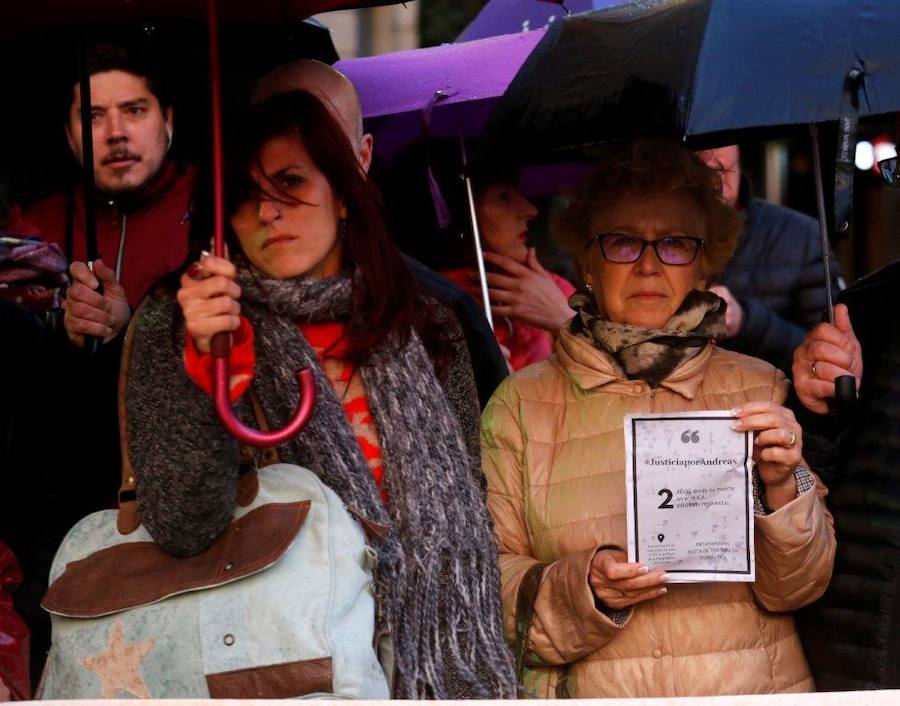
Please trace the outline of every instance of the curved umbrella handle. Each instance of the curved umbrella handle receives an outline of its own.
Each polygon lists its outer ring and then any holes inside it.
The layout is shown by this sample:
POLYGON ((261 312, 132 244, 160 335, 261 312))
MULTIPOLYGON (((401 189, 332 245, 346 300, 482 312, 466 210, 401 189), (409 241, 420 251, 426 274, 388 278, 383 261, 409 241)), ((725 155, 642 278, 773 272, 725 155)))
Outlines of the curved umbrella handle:
POLYGON ((280 445, 295 437, 307 423, 312 413, 316 397, 315 382, 311 371, 307 369, 297 372, 299 391, 299 403, 293 418, 282 429, 274 431, 260 431, 244 425, 235 415, 231 407, 228 362, 230 350, 230 342, 228 333, 220 333, 213 337, 211 348, 214 361, 213 391, 216 413, 225 428, 235 439, 248 445, 258 447, 270 447, 280 445))
MULTIPOLYGON (((213 394, 216 412, 225 429, 236 439, 251 446, 262 447, 278 446, 295 437, 303 428, 311 416, 316 396, 314 379, 310 370, 298 371, 299 399, 298 407, 293 417, 284 428, 274 431, 261 431, 248 427, 237 419, 231 407, 228 362, 231 345, 229 334, 221 333, 214 336, 211 343, 211 350, 214 360, 213 394)), ((214 252, 217 257, 226 257, 224 242, 224 187, 223 172, 220 63, 218 35, 217 0, 207 0, 207 21, 209 46, 212 142, 214 228, 214 252)))
POLYGON ((839 414, 846 415, 850 413, 854 410, 857 400, 857 393, 856 378, 851 375, 843 375, 835 378, 835 397, 836 407, 839 414))

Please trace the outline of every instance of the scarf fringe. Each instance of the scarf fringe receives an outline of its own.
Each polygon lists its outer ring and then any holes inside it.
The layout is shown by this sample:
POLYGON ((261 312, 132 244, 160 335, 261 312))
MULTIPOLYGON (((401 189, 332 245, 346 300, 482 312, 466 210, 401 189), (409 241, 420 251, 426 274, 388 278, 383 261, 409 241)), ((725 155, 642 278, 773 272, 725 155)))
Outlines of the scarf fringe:
POLYGON ((283 460, 309 467, 349 505, 369 519, 392 527, 385 540, 374 547, 378 556, 377 593, 382 596, 387 625, 393 632, 397 668, 393 696, 400 698, 456 698, 461 695, 488 698, 516 698, 516 680, 512 659, 504 640, 496 544, 483 493, 475 480, 481 472, 468 454, 461 428, 419 337, 413 331, 401 345, 393 342, 373 351, 360 369, 382 450, 385 488, 392 502, 388 511, 341 406, 312 349, 294 322, 332 320, 350 315, 353 285, 347 276, 320 280, 269 280, 245 270, 238 273, 246 312, 254 326, 257 342, 257 369, 253 384, 273 426, 284 424, 297 404, 298 393, 294 371, 307 366, 313 371, 318 397, 312 419, 298 437, 281 448, 283 460))

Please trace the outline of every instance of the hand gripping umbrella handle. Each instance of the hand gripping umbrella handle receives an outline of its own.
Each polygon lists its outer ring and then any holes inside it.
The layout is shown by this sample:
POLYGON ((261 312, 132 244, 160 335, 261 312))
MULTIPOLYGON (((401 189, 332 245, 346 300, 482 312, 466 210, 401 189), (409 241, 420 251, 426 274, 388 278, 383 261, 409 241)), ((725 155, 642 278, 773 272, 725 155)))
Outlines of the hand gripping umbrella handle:
MULTIPOLYGON (((811 146, 812 150, 814 179, 816 194, 820 238, 823 256, 823 263, 825 278, 826 310, 829 323, 834 324, 834 307, 832 291, 832 281, 830 267, 830 241, 828 235, 828 228, 825 210, 824 191, 818 128, 817 123, 810 123, 811 146)), ((835 396, 834 403, 836 411, 843 416, 852 411, 857 399, 856 382, 854 376, 840 376, 835 379, 835 396)))
POLYGON ((857 399, 857 395, 856 378, 851 375, 843 375, 835 378, 834 382, 835 386, 835 398, 838 412, 843 415, 850 413, 854 409, 857 399))
MULTIPOLYGON (((274 431, 261 431, 248 427, 237 419, 231 407, 228 362, 230 350, 230 337, 226 332, 214 335, 211 346, 214 363, 213 392, 216 412, 225 429, 236 439, 251 446, 262 447, 278 446, 295 437, 309 420, 315 401, 315 384, 311 371, 307 369, 298 372, 299 398, 298 407, 293 417, 284 428, 274 431)), ((214 235, 214 254, 219 257, 225 257, 224 236, 224 202, 220 73, 217 5, 216 0, 207 0, 207 10, 210 74, 213 179, 214 235)))
POLYGON ((260 431, 244 425, 234 414, 231 406, 229 382, 228 359, 230 348, 229 334, 221 333, 214 336, 211 346, 214 363, 213 391, 216 412, 221 422, 230 435, 245 444, 257 447, 270 447, 280 445, 295 437, 307 423, 312 413, 316 397, 315 382, 311 372, 308 368, 297 372, 299 391, 299 403, 293 418, 282 429, 274 431, 260 431))

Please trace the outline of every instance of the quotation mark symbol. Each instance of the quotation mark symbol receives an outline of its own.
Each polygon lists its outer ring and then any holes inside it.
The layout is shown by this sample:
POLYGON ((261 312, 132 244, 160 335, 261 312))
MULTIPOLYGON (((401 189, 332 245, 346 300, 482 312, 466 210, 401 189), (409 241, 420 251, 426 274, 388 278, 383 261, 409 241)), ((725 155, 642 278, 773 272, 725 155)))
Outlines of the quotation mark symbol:
POLYGON ((700 438, 699 431, 685 430, 681 435, 681 439, 682 443, 700 443, 700 438))

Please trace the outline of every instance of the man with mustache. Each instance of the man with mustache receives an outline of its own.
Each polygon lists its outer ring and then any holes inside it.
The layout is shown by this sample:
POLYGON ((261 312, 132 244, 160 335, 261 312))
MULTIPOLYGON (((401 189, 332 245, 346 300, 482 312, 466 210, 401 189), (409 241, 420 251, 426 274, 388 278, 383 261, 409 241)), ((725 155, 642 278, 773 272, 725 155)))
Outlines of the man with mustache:
MULTIPOLYGON (((46 197, 27 208, 23 218, 47 240, 61 246, 69 261, 72 279, 65 300, 65 326, 71 346, 49 335, 40 379, 47 394, 30 391, 43 415, 34 414, 18 428, 17 442, 24 454, 41 455, 37 470, 22 463, 6 482, 15 505, 3 514, 0 530, 12 527, 21 540, 15 547, 25 578, 17 594, 17 606, 32 632, 32 675, 37 679, 49 645, 49 620, 38 604, 47 587, 50 560, 68 528, 87 513, 114 506, 121 473, 117 416, 117 386, 123 333, 132 312, 160 278, 179 268, 187 255, 189 202, 192 186, 192 169, 178 166, 170 155, 173 137, 173 108, 156 61, 139 47, 100 42, 88 48, 88 65, 90 77, 97 245, 99 254, 92 273, 86 265, 85 192, 81 184, 46 197), (78 355, 86 335, 98 336, 105 343, 95 356, 78 355), (54 415, 52 442, 40 449, 33 440, 46 425, 51 411, 54 415)), ((66 136, 76 161, 83 164, 80 88, 74 75, 66 89, 66 136)))
MULTIPOLYGON (((84 334, 94 335, 108 341, 121 331, 134 308, 159 278, 177 269, 186 257, 191 170, 179 168, 168 156, 173 140, 173 109, 158 67, 150 55, 139 48, 99 42, 89 49, 94 175, 97 193, 96 216, 99 259, 95 264, 96 277, 86 266, 84 194, 82 186, 52 195, 32 205, 25 213, 26 220, 37 228, 47 240, 61 245, 70 261, 73 280, 66 306, 66 327, 74 344, 82 346, 84 334), (93 304, 107 315, 91 317, 81 304, 93 304), (98 278, 103 284, 104 296, 96 292, 98 278)), ((76 80, 71 84, 65 128, 67 140, 77 161, 83 165, 83 155, 80 90, 76 80)))

